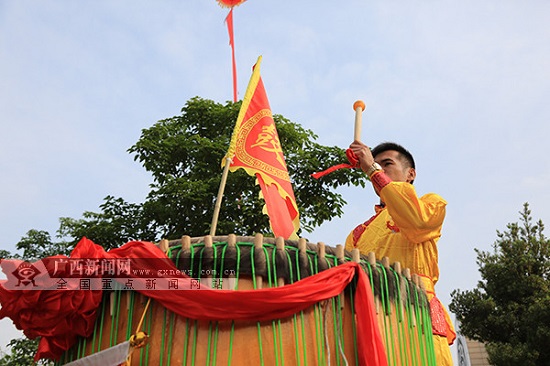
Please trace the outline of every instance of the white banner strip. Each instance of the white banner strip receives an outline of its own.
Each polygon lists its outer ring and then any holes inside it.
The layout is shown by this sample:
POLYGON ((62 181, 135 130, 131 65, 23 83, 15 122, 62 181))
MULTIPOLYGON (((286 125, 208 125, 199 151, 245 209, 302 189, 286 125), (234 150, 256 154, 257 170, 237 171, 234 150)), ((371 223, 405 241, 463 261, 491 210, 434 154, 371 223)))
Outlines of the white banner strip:
POLYGON ((65 366, 117 366, 125 362, 129 354, 130 348, 130 343, 131 342, 127 341, 99 352, 72 362, 65 364, 65 366))

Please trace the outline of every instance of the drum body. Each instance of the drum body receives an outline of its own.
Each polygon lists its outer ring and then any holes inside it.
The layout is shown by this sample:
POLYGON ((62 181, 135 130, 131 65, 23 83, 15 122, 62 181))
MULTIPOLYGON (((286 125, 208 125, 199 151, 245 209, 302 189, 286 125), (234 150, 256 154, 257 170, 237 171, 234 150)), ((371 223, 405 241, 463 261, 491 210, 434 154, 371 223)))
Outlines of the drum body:
MULTIPOLYGON (((146 345, 131 352, 131 365, 357 365, 357 336, 355 320, 354 286, 352 282, 342 294, 314 305, 289 317, 266 321, 207 321, 184 318, 166 309, 154 301, 134 291, 120 290, 105 293, 93 334, 86 339, 82 338, 56 363, 60 365, 109 348, 128 340, 139 329, 150 335, 146 345)), ((287 285, 352 259, 352 253, 345 252, 340 245, 336 248, 299 241, 276 241, 270 238, 229 236, 225 237, 185 238, 181 241, 170 242, 169 255, 179 269, 205 286, 235 290, 246 290, 287 285)), ((369 278, 376 303, 367 305, 376 307, 377 319, 390 365, 435 365, 428 304, 424 292, 409 279, 391 267, 359 256, 359 261, 369 278)), ((220 303, 220 313, 224 312, 224 305, 220 303)))

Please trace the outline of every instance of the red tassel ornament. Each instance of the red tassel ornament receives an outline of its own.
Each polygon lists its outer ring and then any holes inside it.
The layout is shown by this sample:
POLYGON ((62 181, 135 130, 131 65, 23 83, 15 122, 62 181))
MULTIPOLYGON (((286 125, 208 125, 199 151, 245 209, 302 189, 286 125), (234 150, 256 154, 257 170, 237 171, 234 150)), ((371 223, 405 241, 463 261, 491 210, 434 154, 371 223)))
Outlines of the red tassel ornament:
POLYGON ((217 0, 220 6, 228 8, 232 8, 233 7, 238 6, 245 2, 247 0, 217 0))

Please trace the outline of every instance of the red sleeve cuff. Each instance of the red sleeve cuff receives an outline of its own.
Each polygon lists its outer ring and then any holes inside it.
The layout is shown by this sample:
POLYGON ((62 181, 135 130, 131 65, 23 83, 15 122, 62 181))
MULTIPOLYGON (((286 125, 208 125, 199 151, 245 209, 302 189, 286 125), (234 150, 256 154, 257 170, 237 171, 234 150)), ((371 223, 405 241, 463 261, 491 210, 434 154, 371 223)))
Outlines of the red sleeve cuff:
POLYGON ((392 181, 383 171, 377 171, 370 176, 370 179, 373 185, 375 190, 378 192, 392 181))

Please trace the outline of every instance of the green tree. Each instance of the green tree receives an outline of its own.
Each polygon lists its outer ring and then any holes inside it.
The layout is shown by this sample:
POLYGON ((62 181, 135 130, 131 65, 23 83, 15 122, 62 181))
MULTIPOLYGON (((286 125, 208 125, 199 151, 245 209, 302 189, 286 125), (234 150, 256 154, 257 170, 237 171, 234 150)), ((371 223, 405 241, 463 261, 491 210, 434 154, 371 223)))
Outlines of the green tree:
MULTIPOLYGON (((8 347, 10 347, 10 353, 2 355, 0 359, 0 366, 27 366, 35 364, 34 357, 38 344, 38 340, 31 340, 24 338, 17 338, 19 339, 14 339, 9 342, 8 347)), ((50 366, 54 363, 46 360, 45 360, 41 360, 35 365, 44 366, 50 366)))
POLYGON ((68 254, 69 250, 68 243, 63 241, 56 242, 52 241, 50 234, 48 232, 39 230, 31 229, 26 234, 16 245, 16 249, 22 254, 17 253, 3 258, 18 258, 27 261, 35 261, 47 257, 59 254, 68 254))
POLYGON ((453 291, 450 309, 456 316, 461 325, 461 332, 467 337, 485 343, 491 364, 499 366, 519 365, 524 366, 549 365, 550 355, 550 242, 544 235, 544 224, 540 221, 533 223, 529 206, 526 202, 520 214, 520 223, 507 224, 507 230, 503 232, 497 231, 497 241, 493 244, 493 253, 476 250, 481 279, 476 288, 465 291, 457 290, 453 291))
MULTIPOLYGON (((100 212, 85 211, 80 219, 62 217, 56 235, 59 241, 52 241, 49 233, 32 229, 15 247, 21 254, 3 253, 4 257, 15 257, 30 261, 56 254, 67 254, 84 235, 107 249, 117 247, 130 240, 158 241, 163 238, 175 239, 183 235, 198 236, 208 234, 222 172, 221 163, 227 150, 242 102, 221 104, 195 96, 182 109, 181 115, 159 121, 149 128, 143 130, 140 139, 128 150, 152 176, 151 190, 143 203, 130 203, 122 198, 107 196, 100 207, 100 212)), ((345 151, 341 148, 324 146, 315 142, 317 135, 280 115, 274 115, 275 121, 300 212, 302 228, 306 233, 325 222, 342 215, 345 201, 335 189, 344 185, 365 186, 366 177, 360 170, 345 170, 337 171, 319 180, 309 177, 312 173, 346 161, 345 151)), ((255 178, 248 176, 242 169, 228 176, 217 232, 225 234, 251 235, 258 232, 269 234, 268 216, 261 214, 264 203, 259 197, 260 189, 255 183, 255 178)), ((12 355, 21 349, 12 347, 12 355)))
POLYGON ((146 209, 144 203, 131 203, 127 202, 122 198, 117 198, 108 195, 100 206, 101 211, 97 213, 88 211, 84 212, 81 219, 65 217, 60 218, 60 226, 57 232, 58 238, 68 238, 67 247, 71 248, 84 236, 90 239, 108 249, 115 248, 126 242, 133 240, 155 241, 159 236, 156 230, 156 223, 146 209))

